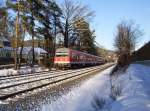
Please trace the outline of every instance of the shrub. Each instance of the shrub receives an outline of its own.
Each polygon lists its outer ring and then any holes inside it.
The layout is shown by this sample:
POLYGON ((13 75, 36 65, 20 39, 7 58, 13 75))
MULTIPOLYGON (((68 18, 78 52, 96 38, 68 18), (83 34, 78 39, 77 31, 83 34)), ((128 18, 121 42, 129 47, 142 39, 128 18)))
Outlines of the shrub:
POLYGON ((110 97, 114 100, 116 100, 118 96, 120 96, 122 92, 122 89, 120 85, 116 86, 112 86, 111 88, 111 92, 110 97))
POLYGON ((99 98, 95 96, 93 99, 92 104, 91 102, 93 109, 94 107, 95 111, 97 111, 102 108, 105 104, 105 99, 103 98, 99 98))

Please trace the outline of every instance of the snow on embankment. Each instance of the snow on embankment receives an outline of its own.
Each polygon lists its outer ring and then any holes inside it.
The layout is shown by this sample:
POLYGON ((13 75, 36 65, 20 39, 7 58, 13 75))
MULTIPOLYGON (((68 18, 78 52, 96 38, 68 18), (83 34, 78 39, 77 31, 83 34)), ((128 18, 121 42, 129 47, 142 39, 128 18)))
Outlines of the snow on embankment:
POLYGON ((113 102, 111 106, 112 106, 111 111, 150 111, 150 67, 142 65, 136 64, 131 64, 125 73, 121 75, 115 80, 114 79, 113 84, 118 85, 120 86, 121 90, 121 95, 113 102))
POLYGON ((50 102, 50 104, 46 104, 42 106, 42 110, 45 111, 49 111, 47 110, 54 111, 104 111, 150 111, 150 67, 149 67, 142 65, 135 64, 131 64, 127 70, 123 73, 116 77, 112 77, 112 83, 114 87, 118 87, 120 92, 116 97, 115 99, 112 99, 111 92, 112 92, 111 87, 110 81, 110 77, 109 75, 112 69, 112 67, 104 71, 92 78, 83 83, 80 87, 76 88, 75 88, 67 94, 62 96, 58 100, 50 102))
POLYGON ((42 111, 95 111, 95 99, 93 98, 99 98, 97 99, 106 98, 110 99, 109 98, 110 86, 109 73, 112 69, 112 67, 102 72, 96 76, 86 81, 79 87, 72 89, 68 94, 64 95, 57 100, 55 101, 53 101, 49 104, 43 105, 42 107, 42 111))

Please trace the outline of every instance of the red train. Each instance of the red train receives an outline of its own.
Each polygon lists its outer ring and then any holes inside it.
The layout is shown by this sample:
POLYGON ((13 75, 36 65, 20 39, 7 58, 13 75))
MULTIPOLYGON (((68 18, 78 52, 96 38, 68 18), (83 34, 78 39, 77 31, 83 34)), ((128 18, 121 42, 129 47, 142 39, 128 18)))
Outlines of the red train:
POLYGON ((104 62, 104 60, 100 57, 96 56, 86 53, 79 51, 74 50, 67 48, 58 48, 56 51, 55 56, 54 63, 56 67, 61 68, 65 68, 80 67, 89 66, 103 64, 104 62))

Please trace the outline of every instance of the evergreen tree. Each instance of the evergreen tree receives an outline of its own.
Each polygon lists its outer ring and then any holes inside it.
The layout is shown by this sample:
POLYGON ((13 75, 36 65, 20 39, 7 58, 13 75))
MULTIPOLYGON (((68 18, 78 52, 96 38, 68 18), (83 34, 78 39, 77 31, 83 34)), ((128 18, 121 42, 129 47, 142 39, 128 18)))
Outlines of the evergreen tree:
MULTIPOLYGON (((76 44, 78 50, 84 51, 88 53, 94 54, 94 55, 98 54, 96 52, 96 47, 94 43, 95 41, 94 31, 91 31, 89 25, 90 24, 83 19, 81 19, 79 20, 75 22, 74 21, 74 25, 77 35, 76 37, 75 35, 76 39, 77 40, 72 42, 77 42, 73 44, 76 44)), ((69 39, 73 39, 75 40, 74 36, 72 36, 74 37, 69 39)))
MULTIPOLYGON (((39 37, 45 39, 45 48, 48 52, 53 53, 55 52, 50 50, 53 48, 54 40, 56 33, 54 35, 54 28, 55 30, 57 29, 53 27, 57 27, 57 20, 58 22, 60 15, 61 17, 61 11, 59 7, 58 6, 55 1, 51 0, 20 0, 19 2, 15 3, 13 3, 9 0, 7 0, 7 6, 12 9, 12 10, 17 11, 17 6, 19 3, 19 11, 20 21, 22 24, 22 25, 28 34, 32 36, 32 40, 33 54, 33 64, 34 62, 34 41, 35 37, 39 37)), ((55 54, 50 54, 53 55, 55 54)))

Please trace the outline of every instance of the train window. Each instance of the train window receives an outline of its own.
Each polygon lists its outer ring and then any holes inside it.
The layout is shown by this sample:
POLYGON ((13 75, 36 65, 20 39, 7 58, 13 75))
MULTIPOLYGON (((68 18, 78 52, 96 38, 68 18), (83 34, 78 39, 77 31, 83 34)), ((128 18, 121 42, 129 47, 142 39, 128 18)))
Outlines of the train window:
POLYGON ((80 58, 80 60, 83 60, 84 58, 85 57, 81 55, 80 58))
POLYGON ((68 56, 68 53, 58 52, 56 53, 56 57, 64 57, 68 56))
POLYGON ((76 55, 72 54, 71 58, 72 57, 74 60, 76 57, 76 55))
POLYGON ((78 61, 80 59, 80 55, 79 55, 76 56, 78 61))
POLYGON ((56 57, 65 57, 69 55, 67 55, 56 55, 56 57))

